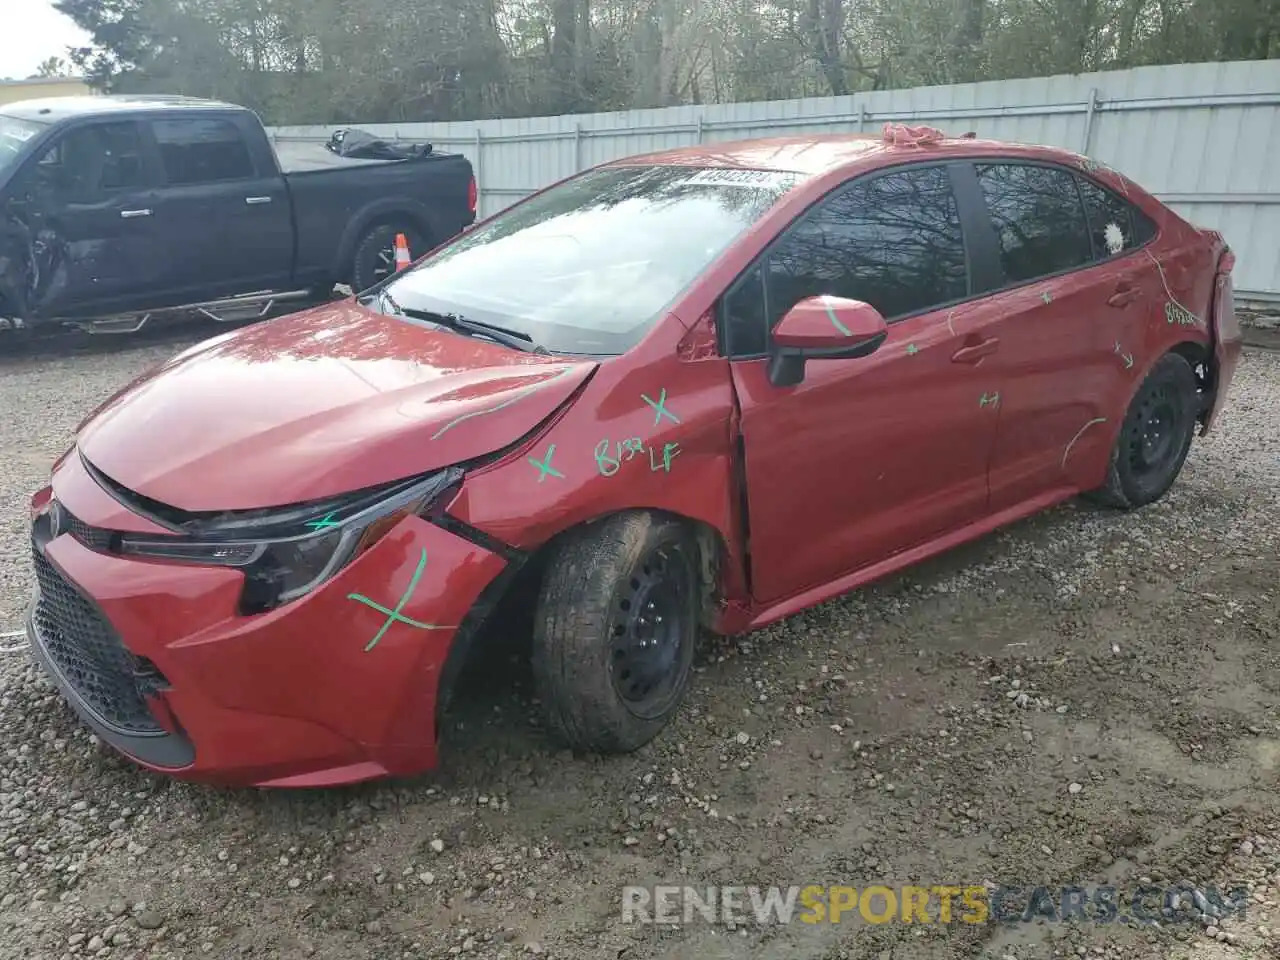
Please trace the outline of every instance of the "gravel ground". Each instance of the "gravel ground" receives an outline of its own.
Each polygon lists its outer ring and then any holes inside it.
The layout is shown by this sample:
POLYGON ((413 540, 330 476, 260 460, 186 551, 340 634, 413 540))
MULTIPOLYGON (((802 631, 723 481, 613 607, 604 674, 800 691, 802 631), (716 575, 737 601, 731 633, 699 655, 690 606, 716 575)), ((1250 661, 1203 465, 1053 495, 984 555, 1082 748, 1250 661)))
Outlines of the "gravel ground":
MULTIPOLYGON (((446 732, 443 769, 417 781, 306 793, 215 791, 142 774, 94 742, 20 652, 0 656, 0 957, 314 957, 353 960, 407 957, 714 958, 1170 958, 1279 957, 1280 846, 1277 549, 1280 527, 1280 353, 1248 351, 1217 434, 1197 442, 1181 480, 1162 503, 1129 516, 1071 503, 885 583, 706 651, 683 715, 656 743, 628 758, 575 758, 550 748, 540 731, 519 652, 470 677, 446 732), (887 924, 659 928, 621 925, 621 886, 629 884, 1135 884, 1140 881, 1248 884, 1253 898, 1246 918, 1148 927, 1053 924, 954 926, 887 924)), ((0 544, 0 630, 17 629, 30 588, 25 505, 84 413, 117 386, 190 340, 102 345, 0 361, 0 447, 5 453, 0 544)))

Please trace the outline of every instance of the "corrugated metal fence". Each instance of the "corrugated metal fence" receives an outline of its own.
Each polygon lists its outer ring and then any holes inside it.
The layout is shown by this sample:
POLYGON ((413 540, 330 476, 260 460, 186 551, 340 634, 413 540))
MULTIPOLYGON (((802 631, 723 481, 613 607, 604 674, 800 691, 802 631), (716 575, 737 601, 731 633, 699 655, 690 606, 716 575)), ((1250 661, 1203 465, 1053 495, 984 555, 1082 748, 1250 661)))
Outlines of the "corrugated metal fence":
MULTIPOLYGON (((1280 60, 1136 68, 1132 70, 866 93, 845 97, 695 106, 540 118, 364 126, 379 135, 432 142, 438 149, 465 153, 476 169, 483 215, 490 215, 551 182, 598 163, 643 152, 706 142, 809 132, 875 132, 885 122, 927 123, 957 134, 971 130, 983 137, 1061 146, 1084 153, 1128 175, 1197 224, 1222 231, 1238 255, 1236 286, 1240 299, 1276 303, 1280 301, 1280 60)), ((277 127, 272 135, 284 141, 327 139, 331 127, 277 127)))

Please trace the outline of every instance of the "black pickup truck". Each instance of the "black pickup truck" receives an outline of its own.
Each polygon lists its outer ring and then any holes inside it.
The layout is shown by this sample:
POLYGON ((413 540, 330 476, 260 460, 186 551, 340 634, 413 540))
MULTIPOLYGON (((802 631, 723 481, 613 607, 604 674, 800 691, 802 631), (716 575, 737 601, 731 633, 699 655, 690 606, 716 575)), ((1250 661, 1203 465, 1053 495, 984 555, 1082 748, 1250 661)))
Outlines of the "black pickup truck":
POLYGON ((232 105, 184 97, 94 97, 20 101, 0 107, 0 316, 18 329, 58 320, 105 331, 138 329, 150 317, 178 311, 201 311, 215 319, 238 319, 283 300, 326 297, 339 282, 360 291, 391 270, 396 234, 405 233, 414 259, 476 221, 476 186, 471 165, 462 155, 435 152, 428 144, 404 149, 375 141, 373 152, 344 149, 338 136, 330 143, 283 144, 277 152, 254 112, 232 105))

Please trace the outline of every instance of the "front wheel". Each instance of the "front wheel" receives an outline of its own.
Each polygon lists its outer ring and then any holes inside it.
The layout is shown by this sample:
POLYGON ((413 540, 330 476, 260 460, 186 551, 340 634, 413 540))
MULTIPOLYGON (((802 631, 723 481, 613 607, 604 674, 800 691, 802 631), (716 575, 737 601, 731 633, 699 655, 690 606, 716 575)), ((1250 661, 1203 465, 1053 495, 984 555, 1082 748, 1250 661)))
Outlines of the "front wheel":
POLYGON ((1153 367, 1131 402, 1112 451, 1105 485, 1085 496, 1104 505, 1125 509, 1141 507, 1160 499, 1173 484, 1180 472, 1190 449, 1200 409, 1198 385, 1189 361, 1177 354, 1165 354, 1153 367))
POLYGON ((355 246, 351 268, 351 287, 353 292, 358 294, 380 282, 395 271, 395 244, 397 235, 404 233, 408 244, 411 259, 415 259, 428 251, 426 240, 416 228, 405 224, 385 223, 370 228, 365 232, 355 246))
POLYGON ((657 735, 676 713, 689 684, 700 619, 698 547, 684 523, 647 512, 615 515, 569 535, 549 559, 535 618, 533 653, 534 682, 553 734, 573 749, 623 754, 637 749, 657 735))

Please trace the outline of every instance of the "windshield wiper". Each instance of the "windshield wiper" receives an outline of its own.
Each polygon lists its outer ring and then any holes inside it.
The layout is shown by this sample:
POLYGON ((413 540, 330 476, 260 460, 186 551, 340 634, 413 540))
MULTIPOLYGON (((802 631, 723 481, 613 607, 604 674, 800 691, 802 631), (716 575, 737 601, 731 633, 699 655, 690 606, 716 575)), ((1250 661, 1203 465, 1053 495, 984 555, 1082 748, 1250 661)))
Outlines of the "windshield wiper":
POLYGON ((460 332, 475 336, 486 337, 511 348, 527 352, 547 354, 546 348, 536 344, 528 334, 473 320, 457 314, 401 307, 385 289, 379 293, 380 300, 396 314, 413 319, 427 321, 460 332))

